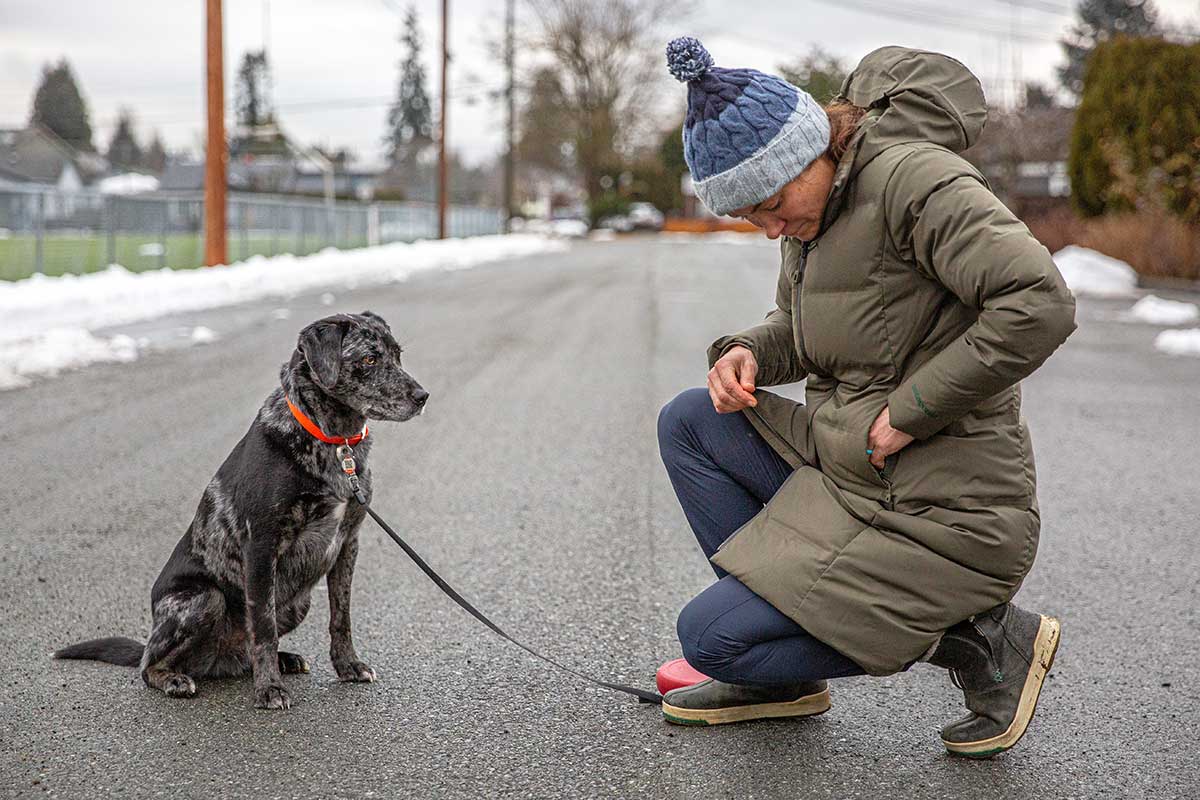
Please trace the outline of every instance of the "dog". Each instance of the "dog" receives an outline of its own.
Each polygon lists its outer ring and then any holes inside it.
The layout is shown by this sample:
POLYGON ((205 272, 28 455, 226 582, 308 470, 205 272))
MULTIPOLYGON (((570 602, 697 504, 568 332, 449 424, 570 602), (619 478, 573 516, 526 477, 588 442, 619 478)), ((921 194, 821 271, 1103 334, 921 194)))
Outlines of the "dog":
POLYGON ((269 394, 246 434, 235 446, 204 491, 194 517, 155 582, 151 594, 152 628, 146 645, 121 636, 89 640, 56 651, 58 659, 90 659, 139 668, 145 684, 173 697, 194 697, 197 678, 238 676, 252 671, 255 707, 286 710, 291 704, 280 675, 310 671, 303 656, 278 650, 279 637, 293 630, 307 615, 314 584, 326 576, 330 609, 331 661, 342 682, 372 682, 377 674, 358 657, 352 641, 350 611, 351 584, 365 508, 355 497, 339 444, 349 445, 361 491, 369 503, 371 492, 369 419, 405 421, 424 411, 429 395, 401 366, 401 351, 385 320, 367 310, 359 315, 340 314, 317 320, 300 331, 296 349, 280 371, 281 385, 269 394))

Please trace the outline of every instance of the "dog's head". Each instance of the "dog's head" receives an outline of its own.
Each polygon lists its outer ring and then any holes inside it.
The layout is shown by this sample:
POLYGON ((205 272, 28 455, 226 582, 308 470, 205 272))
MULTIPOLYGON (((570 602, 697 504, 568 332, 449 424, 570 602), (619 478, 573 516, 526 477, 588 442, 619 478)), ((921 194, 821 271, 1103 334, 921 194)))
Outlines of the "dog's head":
POLYGON ((338 314, 315 321, 301 330, 297 347, 313 383, 322 391, 370 419, 403 421, 421 413, 429 395, 401 366, 401 346, 395 340, 387 323, 379 316, 369 311, 358 314, 338 314))

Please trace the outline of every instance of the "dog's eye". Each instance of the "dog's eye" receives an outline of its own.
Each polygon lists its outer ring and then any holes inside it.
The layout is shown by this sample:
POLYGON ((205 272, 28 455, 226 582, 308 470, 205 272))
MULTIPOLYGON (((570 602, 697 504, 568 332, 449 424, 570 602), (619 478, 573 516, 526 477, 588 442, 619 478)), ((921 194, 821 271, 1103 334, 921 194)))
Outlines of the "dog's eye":
POLYGON ((362 363, 367 366, 374 366, 376 362, 376 357, 373 355, 367 355, 362 359, 362 363))

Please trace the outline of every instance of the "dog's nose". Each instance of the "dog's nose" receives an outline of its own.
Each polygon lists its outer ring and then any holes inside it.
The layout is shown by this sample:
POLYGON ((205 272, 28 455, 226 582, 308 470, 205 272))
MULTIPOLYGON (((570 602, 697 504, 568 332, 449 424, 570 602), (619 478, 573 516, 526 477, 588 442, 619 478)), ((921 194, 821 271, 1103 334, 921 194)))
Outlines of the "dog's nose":
POLYGON ((423 406, 429 397, 429 392, 423 389, 418 389, 413 393, 412 398, 414 403, 419 406, 423 406))

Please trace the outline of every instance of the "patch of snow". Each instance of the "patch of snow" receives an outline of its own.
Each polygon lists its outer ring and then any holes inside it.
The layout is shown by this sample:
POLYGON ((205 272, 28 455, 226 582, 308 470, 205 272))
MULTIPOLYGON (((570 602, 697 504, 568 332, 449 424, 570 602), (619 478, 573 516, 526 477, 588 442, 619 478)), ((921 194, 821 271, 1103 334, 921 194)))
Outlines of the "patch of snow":
POLYGON ((1167 326, 1188 324, 1200 320, 1200 306, 1191 303, 1174 301, 1160 298, 1154 295, 1147 295, 1136 302, 1133 307, 1129 310, 1128 315, 1132 320, 1150 324, 1167 326))
POLYGON ((215 331, 205 326, 197 326, 192 329, 189 337, 192 343, 205 344, 215 341, 218 337, 215 331))
POLYGON ((1193 356, 1200 356, 1200 328, 1168 330, 1159 333, 1154 342, 1154 348, 1170 355, 1193 356))
POLYGON ((326 292, 321 294, 319 299, 322 305, 327 306, 333 305, 336 300, 335 295, 329 292, 326 292))
POLYGON ((610 229, 597 229, 592 231, 588 236, 589 239, 593 241, 612 241, 616 239, 616 232, 610 229))
POLYGON ((157 242, 146 243, 139 246, 138 250, 139 256, 147 256, 154 257, 163 255, 165 251, 163 245, 157 242))
POLYGON ((1133 294, 1137 284, 1137 274, 1127 263, 1090 249, 1070 244, 1052 255, 1055 263, 1072 292, 1077 296, 1112 297, 1125 297, 1133 294))
POLYGON ((276 320, 286 320, 290 318, 292 313, 290 309, 280 307, 282 308, 277 308, 272 311, 272 318, 276 320))
POLYGON ((328 306, 336 299, 329 289, 347 290, 400 282, 419 272, 466 269, 487 262, 567 249, 567 243, 534 235, 497 235, 461 239, 433 240, 343 251, 330 248, 309 256, 255 257, 231 266, 185 270, 164 269, 133 273, 116 264, 96 273, 52 277, 40 274, 15 282, 0 282, 0 389, 24 384, 30 376, 49 375, 97 361, 129 361, 138 357, 137 343, 127 337, 101 338, 91 334, 95 330, 181 313, 324 291, 320 300, 328 306))
POLYGON ((139 173, 130 172, 106 177, 97 182, 97 188, 102 194, 117 195, 129 195, 155 191, 159 188, 159 180, 153 176, 139 173))
POLYGON ((138 343, 129 336, 121 335, 108 338, 97 337, 85 329, 76 327, 48 329, 23 340, 0 340, 0 390, 27 385, 31 377, 53 376, 63 371, 98 362, 128 362, 136 360, 139 350, 138 343))

